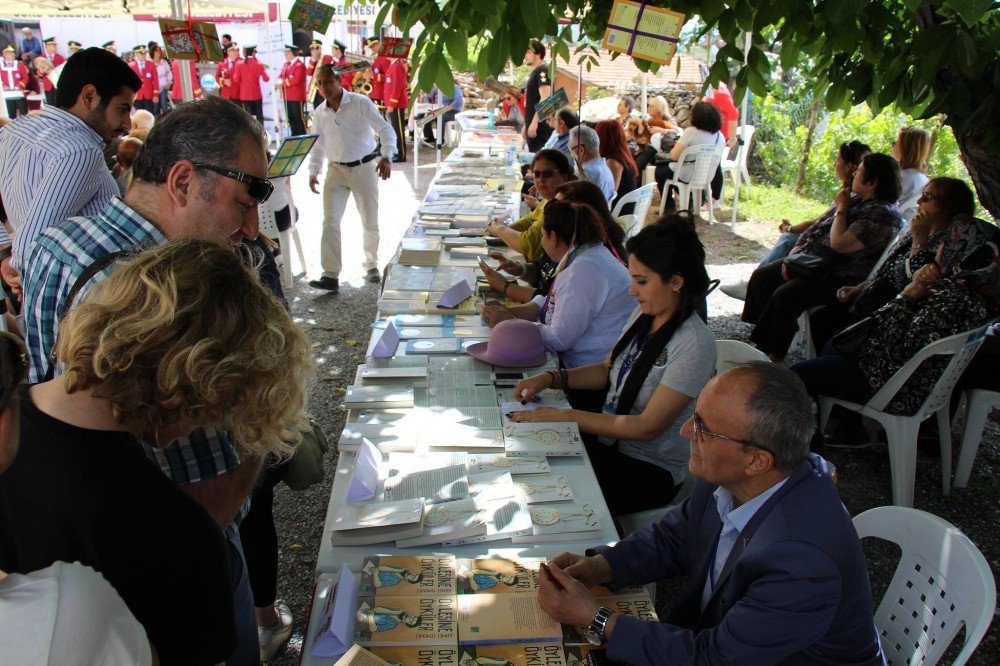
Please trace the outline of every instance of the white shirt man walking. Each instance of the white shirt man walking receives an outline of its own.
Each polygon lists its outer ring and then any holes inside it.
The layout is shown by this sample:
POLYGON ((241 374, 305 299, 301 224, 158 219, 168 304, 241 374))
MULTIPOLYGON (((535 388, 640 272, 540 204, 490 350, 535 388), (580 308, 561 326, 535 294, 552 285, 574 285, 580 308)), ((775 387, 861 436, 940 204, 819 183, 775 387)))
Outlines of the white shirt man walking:
POLYGON ((353 192, 362 221, 363 231, 364 264, 367 281, 377 283, 380 279, 377 261, 379 239, 378 216, 378 179, 387 180, 391 172, 391 163, 397 148, 395 135, 391 125, 380 115, 371 100, 365 96, 345 91, 340 84, 339 74, 330 64, 317 67, 315 77, 316 85, 325 100, 313 114, 313 130, 320 135, 311 153, 309 186, 314 193, 319 193, 317 187, 324 161, 328 161, 323 193, 324 225, 321 243, 322 278, 308 283, 315 288, 337 292, 342 267, 340 226, 349 195, 353 192), (380 144, 376 143, 373 133, 377 134, 380 144))

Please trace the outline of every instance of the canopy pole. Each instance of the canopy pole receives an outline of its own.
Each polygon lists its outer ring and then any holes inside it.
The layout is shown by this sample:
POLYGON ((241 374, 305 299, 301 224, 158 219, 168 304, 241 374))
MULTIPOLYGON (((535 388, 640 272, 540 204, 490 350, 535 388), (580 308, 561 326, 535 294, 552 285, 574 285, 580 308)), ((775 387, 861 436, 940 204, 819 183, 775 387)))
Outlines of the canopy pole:
MULTIPOLYGON (((731 227, 734 227, 737 218, 738 206, 741 182, 741 169, 738 163, 737 167, 734 171, 733 176, 734 187, 733 204, 731 219, 731 227)), ((747 120, 749 97, 749 89, 745 89, 742 104, 741 102, 740 120, 737 131, 738 140, 742 142, 743 130, 747 120)), ((752 37, 752 32, 745 33, 744 56, 744 66, 747 66, 752 37)), ((748 146, 738 144, 737 155, 737 163, 742 159, 742 150, 748 150, 748 146)))
POLYGON ((642 72, 641 77, 641 112, 644 118, 647 112, 648 100, 648 72, 642 72))

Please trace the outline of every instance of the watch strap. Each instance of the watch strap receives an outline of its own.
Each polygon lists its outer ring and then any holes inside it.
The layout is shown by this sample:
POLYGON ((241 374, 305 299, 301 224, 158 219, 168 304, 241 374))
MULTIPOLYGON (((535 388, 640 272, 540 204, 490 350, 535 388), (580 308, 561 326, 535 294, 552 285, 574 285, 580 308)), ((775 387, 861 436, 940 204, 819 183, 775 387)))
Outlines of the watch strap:
POLYGON ((599 640, 599 644, 606 642, 605 631, 606 625, 613 612, 608 606, 602 606, 597 612, 590 625, 588 633, 594 634, 599 640))

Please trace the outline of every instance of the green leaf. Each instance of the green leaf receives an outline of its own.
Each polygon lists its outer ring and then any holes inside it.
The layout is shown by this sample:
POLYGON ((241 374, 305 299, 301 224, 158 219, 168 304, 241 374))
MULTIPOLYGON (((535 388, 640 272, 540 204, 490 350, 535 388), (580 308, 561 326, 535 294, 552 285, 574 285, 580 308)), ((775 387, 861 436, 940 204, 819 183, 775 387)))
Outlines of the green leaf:
POLYGON ((386 18, 389 12, 393 7, 393 5, 387 3, 382 6, 377 15, 375 21, 374 25, 376 32, 382 28, 386 18))
POLYGON ((798 61, 800 53, 798 46, 794 41, 788 40, 781 43, 780 59, 780 63, 783 69, 789 70, 798 65, 798 61))
MULTIPOLYGON (((439 58, 443 63, 443 58, 438 50, 434 50, 427 54, 422 63, 418 75, 418 82, 420 90, 426 93, 432 89, 437 75, 437 71, 439 67, 438 62, 439 58)), ((447 69, 446 62, 444 67, 447 69)))
POLYGON ((541 36, 545 35, 548 19, 551 14, 548 4, 537 0, 524 0, 519 3, 519 11, 514 15, 519 15, 532 35, 541 36))
POLYGON ((465 67, 468 61, 468 41, 465 33, 458 30, 448 30, 444 35, 444 42, 449 54, 459 67, 465 67))
POLYGON ((958 13, 967 26, 971 27, 978 24, 987 14, 996 0, 961 0, 945 3, 952 9, 958 13))
POLYGON ((974 79, 977 69, 978 54, 975 42, 970 35, 963 31, 957 31, 955 42, 959 66, 964 74, 974 79))
POLYGON ((440 91, 454 91, 455 81, 452 72, 439 47, 433 55, 436 55, 438 64, 436 71, 435 81, 440 91))
POLYGON ((476 12, 486 15, 493 15, 497 13, 497 7, 496 3, 489 0, 468 0, 469 3, 476 12))
POLYGON ((706 22, 710 25, 716 21, 725 8, 724 0, 703 0, 700 4, 698 12, 706 22))

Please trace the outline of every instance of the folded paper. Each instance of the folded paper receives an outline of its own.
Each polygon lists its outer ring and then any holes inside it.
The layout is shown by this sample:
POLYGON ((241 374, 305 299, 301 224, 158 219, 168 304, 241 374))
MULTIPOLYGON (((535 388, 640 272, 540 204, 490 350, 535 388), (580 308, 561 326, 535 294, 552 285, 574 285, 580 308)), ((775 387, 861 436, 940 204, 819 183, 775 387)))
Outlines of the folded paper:
POLYGON ((386 358, 394 356, 397 350, 400 339, 397 330, 390 320, 370 355, 377 358, 386 358))
POLYGON ((438 308, 454 308, 469 297, 473 296, 474 292, 472 288, 466 280, 461 280, 454 285, 443 292, 437 304, 438 308))
POLYGON ((311 656, 321 658, 335 658, 347 653, 353 642, 352 636, 355 617, 354 611, 359 587, 359 580, 346 564, 342 564, 333 585, 327 588, 325 604, 321 618, 320 629, 313 642, 311 656))
POLYGON ((359 448, 356 461, 347 496, 347 500, 352 502, 363 501, 371 499, 377 490, 380 476, 379 471, 379 465, 381 461, 381 454, 376 446, 368 438, 363 438, 362 444, 359 448))

